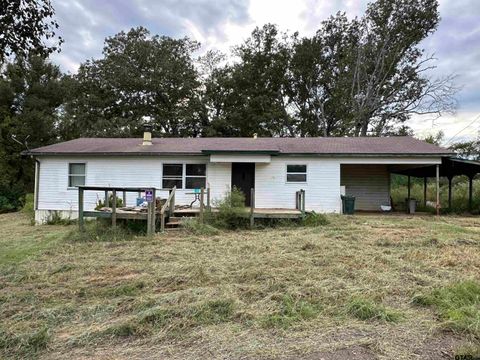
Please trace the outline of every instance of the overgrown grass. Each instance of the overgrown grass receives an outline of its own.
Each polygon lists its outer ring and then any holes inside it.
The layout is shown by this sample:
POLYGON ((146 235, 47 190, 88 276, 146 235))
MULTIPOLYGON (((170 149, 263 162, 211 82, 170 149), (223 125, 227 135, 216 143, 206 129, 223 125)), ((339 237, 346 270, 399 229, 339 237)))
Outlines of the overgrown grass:
MULTIPOLYGON (((79 231, 77 227, 73 228, 65 237, 65 240, 73 242, 100 242, 123 241, 127 241, 135 239, 138 233, 134 228, 128 226, 124 223, 118 223, 114 229, 111 224, 101 220, 93 220, 91 221, 87 221, 84 226, 84 231, 79 231)), ((143 228, 140 228, 139 235, 143 235, 143 228)))
POLYGON ((402 316, 400 312, 390 309, 382 305, 378 304, 371 300, 359 297, 353 297, 349 302, 347 306, 347 313, 361 320, 374 320, 390 322, 396 322, 400 320, 402 316))
POLYGON ((419 295, 413 298, 414 303, 425 306, 433 306, 439 313, 446 327, 452 330, 472 334, 480 339, 480 283, 470 280, 449 286, 436 289, 429 294, 425 295, 419 295))
MULTIPOLYGON (((440 193, 440 200, 442 208, 442 213, 453 213, 460 214, 468 212, 468 178, 465 176, 459 176, 453 178, 452 197, 452 208, 448 209, 448 182, 445 178, 441 178, 440 193)), ((392 180, 391 195, 394 203, 398 209, 404 209, 405 203, 405 199, 407 196, 407 184, 406 176, 394 175, 392 180)), ((435 212, 435 209, 431 207, 423 208, 423 179, 412 178, 411 187, 411 197, 419 201, 419 211, 435 212)), ((473 191, 472 212, 477 215, 480 211, 480 179, 475 179, 473 183, 473 191)), ((436 191, 434 182, 430 178, 427 188, 427 200, 435 203, 436 197, 436 191)))
POLYGON ((25 333, 17 334, 13 334, 3 330, 0 327, 0 351, 9 356, 21 358, 22 357, 32 357, 40 351, 46 349, 51 338, 51 335, 47 327, 42 327, 42 328, 25 333))
POLYGON ((310 301, 303 299, 298 299, 288 294, 278 299, 279 309, 273 313, 268 315, 261 319, 261 323, 266 327, 276 327, 286 329, 298 322, 310 320, 318 316, 321 310, 321 307, 318 301, 310 301))
MULTIPOLYGON (((384 216, 326 216, 328 224, 310 227, 303 226, 270 228, 254 231, 219 231, 214 237, 197 230, 169 233, 147 238, 134 232, 110 233, 112 227, 88 222, 85 237, 79 238, 76 226, 30 226, 25 214, 0 215, 0 231, 8 236, 0 237, 0 301, 1 337, 0 358, 127 358, 131 356, 165 358, 289 358, 342 356, 342 352, 329 356, 339 348, 362 347, 383 359, 438 358, 463 342, 466 337, 475 345, 473 320, 478 303, 458 300, 452 294, 462 293, 459 289, 445 291, 460 280, 477 278, 480 265, 480 221, 474 217, 404 217, 391 214, 384 216), (450 318, 443 315, 458 314, 459 308, 463 326, 454 328, 460 335, 443 331, 450 318), (411 301, 416 293, 433 298, 428 306, 419 306, 411 301), (455 303, 455 307, 439 306, 442 302, 455 303)), ((463 292, 470 295, 475 288, 466 287, 463 292)))

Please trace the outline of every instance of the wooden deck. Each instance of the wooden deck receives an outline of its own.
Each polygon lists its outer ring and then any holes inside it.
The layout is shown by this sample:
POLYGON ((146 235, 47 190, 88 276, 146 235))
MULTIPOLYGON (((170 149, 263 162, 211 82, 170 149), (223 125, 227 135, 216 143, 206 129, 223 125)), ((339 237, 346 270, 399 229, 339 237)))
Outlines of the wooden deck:
MULTIPOLYGON (((253 212, 254 218, 298 218, 302 217, 302 211, 297 209, 275 208, 254 208, 253 212)), ((176 209, 174 213, 177 216, 196 215, 200 213, 200 208, 186 208, 184 209, 176 209)), ((251 209, 247 206, 245 209, 245 216, 248 217, 250 216, 251 209)), ((215 207, 210 210, 213 212, 219 211, 215 207)))

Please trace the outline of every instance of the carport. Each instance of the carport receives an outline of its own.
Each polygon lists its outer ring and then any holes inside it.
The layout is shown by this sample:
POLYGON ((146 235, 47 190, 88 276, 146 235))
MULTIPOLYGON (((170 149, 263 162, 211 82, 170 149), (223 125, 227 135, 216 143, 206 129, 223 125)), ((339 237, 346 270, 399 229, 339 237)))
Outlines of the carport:
POLYGON ((473 187, 473 179, 476 174, 480 173, 480 162, 476 161, 450 157, 442 157, 442 164, 436 165, 413 167, 393 166, 389 169, 391 173, 408 176, 408 193, 407 198, 410 198, 411 180, 410 182, 411 177, 424 178, 424 194, 423 201, 425 207, 427 196, 427 184, 429 178, 435 178, 436 182, 436 206, 437 214, 439 214, 440 208, 440 177, 446 177, 448 180, 448 205, 451 209, 452 201, 452 181, 455 176, 467 176, 469 180, 469 188, 468 207, 470 212, 472 209, 473 187))

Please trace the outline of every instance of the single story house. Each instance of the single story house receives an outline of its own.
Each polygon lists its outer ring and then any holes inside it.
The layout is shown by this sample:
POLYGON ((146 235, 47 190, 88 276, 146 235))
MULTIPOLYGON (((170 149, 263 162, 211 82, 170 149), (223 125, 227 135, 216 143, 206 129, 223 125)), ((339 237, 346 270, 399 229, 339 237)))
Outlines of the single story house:
MULTIPOLYGON (((341 213, 341 193, 356 196, 356 210, 379 211, 381 206, 390 204, 390 173, 421 167, 440 166, 443 158, 452 156, 453 152, 411 137, 272 138, 152 138, 150 132, 146 131, 143 138, 82 138, 34 149, 27 153, 36 159, 35 218, 38 223, 44 222, 52 211, 58 211, 64 216, 76 217, 78 205, 78 186, 156 187, 158 196, 169 196, 165 189, 176 187, 176 204, 190 204, 194 196, 193 189, 209 188, 212 200, 219 199, 234 186, 246 194, 246 206, 250 205, 250 192, 254 188, 255 208, 295 209, 296 191, 305 190, 305 209, 325 213, 341 213)), ((103 199, 103 193, 88 192, 84 200, 85 211, 93 209, 99 199, 103 199)), ((127 193, 127 202, 135 203, 136 193, 127 193)))

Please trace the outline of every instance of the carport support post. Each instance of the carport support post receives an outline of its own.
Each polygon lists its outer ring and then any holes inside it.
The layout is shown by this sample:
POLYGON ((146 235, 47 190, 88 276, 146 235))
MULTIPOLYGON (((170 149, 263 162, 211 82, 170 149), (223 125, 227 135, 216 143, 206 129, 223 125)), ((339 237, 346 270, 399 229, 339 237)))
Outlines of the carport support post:
POLYGON ((437 163, 436 168, 436 211, 437 217, 440 213, 440 188, 439 184, 440 176, 440 167, 437 163))
POLYGON ((78 188, 78 217, 79 229, 80 231, 84 231, 84 219, 83 208, 84 196, 84 192, 83 188, 78 188))
POLYGON ((470 213, 472 209, 473 187, 473 179, 474 175, 469 175, 469 192, 468 207, 470 213))
POLYGON ((448 192, 448 206, 450 210, 452 207, 452 176, 449 176, 448 179, 448 187, 449 185, 448 192))
POLYGON ((427 177, 424 177, 424 188, 423 199, 424 207, 426 207, 427 199, 427 177))
POLYGON ((408 175, 408 180, 407 189, 408 187, 407 195, 407 199, 410 200, 411 192, 411 177, 412 176, 408 175))
POLYGON ((116 229, 116 204, 117 200, 116 189, 112 190, 112 197, 113 195, 112 204, 112 213, 111 217, 112 223, 112 228, 116 229))
POLYGON ((254 188, 251 188, 251 198, 250 203, 251 201, 250 208, 250 227, 253 228, 254 226, 254 217, 255 199, 255 192, 254 188))

